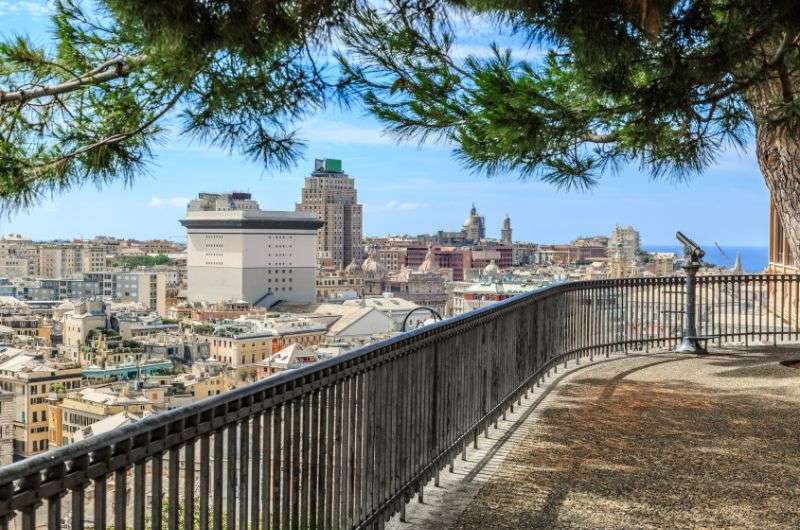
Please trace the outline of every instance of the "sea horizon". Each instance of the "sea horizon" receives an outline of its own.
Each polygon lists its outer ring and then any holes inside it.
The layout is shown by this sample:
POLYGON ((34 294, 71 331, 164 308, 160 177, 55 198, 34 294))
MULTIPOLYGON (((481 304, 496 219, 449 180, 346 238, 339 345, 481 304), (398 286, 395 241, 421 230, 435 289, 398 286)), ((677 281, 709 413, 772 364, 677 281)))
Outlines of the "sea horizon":
MULTIPOLYGON (((732 268, 735 262, 737 254, 741 256, 742 267, 745 272, 752 273, 762 272, 767 267, 769 252, 767 246, 728 246, 724 245, 718 246, 714 244, 708 245, 709 244, 701 245, 706 254, 704 260, 707 263, 726 268, 732 268)), ((680 256, 683 252, 683 248, 679 245, 642 245, 643 250, 651 252, 673 252, 680 256)))

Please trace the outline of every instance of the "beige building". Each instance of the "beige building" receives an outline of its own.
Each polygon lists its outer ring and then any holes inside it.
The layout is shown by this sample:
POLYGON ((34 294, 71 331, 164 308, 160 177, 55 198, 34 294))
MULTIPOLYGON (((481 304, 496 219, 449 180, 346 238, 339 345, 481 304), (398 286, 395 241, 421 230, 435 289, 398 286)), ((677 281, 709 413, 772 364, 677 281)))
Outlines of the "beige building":
POLYGON ((376 247, 377 259, 385 266, 387 273, 397 273, 405 266, 406 262, 407 248, 401 247, 376 247))
POLYGON ((63 344, 68 347, 77 348, 85 344, 90 331, 94 329, 106 327, 107 319, 103 302, 99 301, 80 301, 74 305, 74 309, 63 314, 62 328, 63 344))
POLYGON ((512 244, 513 240, 511 222, 510 216, 507 213, 504 219, 501 230, 501 242, 508 244, 512 244))
POLYGON ((13 462, 14 434, 14 396, 12 392, 7 391, 0 389, 0 466, 6 465, 13 462))
POLYGON ((82 273, 96 273, 108 271, 107 260, 107 249, 103 247, 98 247, 86 245, 81 247, 80 260, 80 269, 82 273))
POLYGON ((112 298, 119 301, 134 301, 140 303, 150 310, 157 313, 162 317, 166 317, 168 306, 168 286, 174 282, 174 271, 168 270, 132 270, 113 273, 113 285, 112 298))
POLYGON ((35 263, 28 266, 30 273, 46 278, 68 278, 80 273, 100 273, 108 270, 106 261, 108 250, 107 246, 77 242, 71 243, 54 244, 50 243, 34 245, 31 249, 31 255, 35 257, 35 263))
POLYGON ((19 244, 7 242, 3 239, 0 243, 0 277, 11 278, 22 278, 30 275, 32 271, 33 265, 26 252, 21 248, 19 244))
POLYGON ((200 337, 209 344, 209 358, 224 363, 227 367, 236 368, 254 365, 263 361, 287 346, 297 344, 307 347, 319 344, 327 331, 327 326, 312 319, 299 319, 288 317, 282 320, 271 321, 247 330, 237 326, 238 322, 245 323, 246 321, 231 321, 230 326, 214 335, 200 337))
POLYGON ((789 242, 785 235, 779 216, 774 205, 770 201, 769 222, 769 264, 766 272, 774 273, 797 274, 800 270, 797 258, 792 250, 789 242))
POLYGON ((204 377, 185 383, 187 388, 191 393, 193 397, 197 400, 216 395, 226 392, 236 387, 239 383, 239 379, 231 374, 221 373, 220 374, 204 377))
POLYGON ((658 252, 653 254, 652 258, 653 260, 653 271, 656 276, 671 276, 674 272, 674 265, 676 257, 674 253, 664 252, 658 252))
POLYGON ((331 300, 338 300, 362 296, 364 289, 364 283, 363 278, 359 275, 349 274, 353 267, 360 268, 352 263, 343 271, 336 271, 324 270, 318 273, 317 280, 317 301, 320 302, 331 300))
POLYGON ((354 179, 349 177, 342 169, 341 161, 333 159, 317 159, 311 175, 305 179, 300 202, 296 204, 296 212, 313 212, 325 224, 318 230, 318 258, 321 263, 329 263, 337 269, 344 269, 350 262, 362 259, 362 207, 357 201, 357 194, 354 184, 354 179))
POLYGON ((146 411, 151 412, 163 407, 166 401, 164 389, 159 387, 132 392, 108 387, 99 388, 85 388, 77 392, 68 393, 60 403, 62 438, 59 445, 67 445, 86 436, 79 433, 92 425, 120 413, 132 413, 139 417, 146 411))
POLYGON ((80 272, 80 253, 77 247, 70 245, 44 245, 38 247, 37 258, 37 266, 36 275, 47 278, 66 278, 80 272))
POLYGON ((44 359, 41 354, 29 351, 8 349, 2 353, 4 358, 0 364, 0 388, 14 394, 14 455, 25 457, 48 450, 50 442, 48 413, 50 410, 48 396, 51 391, 78 389, 81 385, 81 368, 76 365, 60 363, 44 359))
POLYGON ((617 259, 629 263, 638 260, 641 248, 640 245, 640 234, 633 226, 624 227, 617 225, 614 228, 608 241, 608 256, 612 259, 617 259))

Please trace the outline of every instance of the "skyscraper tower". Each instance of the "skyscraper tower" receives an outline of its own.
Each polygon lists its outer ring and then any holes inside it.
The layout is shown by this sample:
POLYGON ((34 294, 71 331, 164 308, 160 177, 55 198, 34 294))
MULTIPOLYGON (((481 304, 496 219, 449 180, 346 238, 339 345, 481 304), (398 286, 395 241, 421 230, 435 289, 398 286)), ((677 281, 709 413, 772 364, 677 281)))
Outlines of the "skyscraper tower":
POLYGON ((501 240, 503 243, 512 244, 512 232, 510 216, 507 213, 504 219, 501 231, 501 240))
POLYGON ((296 212, 314 212, 319 219, 325 223, 318 233, 318 261, 323 262, 328 261, 338 269, 343 269, 354 260, 361 260, 363 256, 362 231, 362 205, 357 203, 357 194, 353 180, 342 169, 341 160, 329 159, 316 159, 313 173, 305 179, 300 202, 296 204, 296 212))

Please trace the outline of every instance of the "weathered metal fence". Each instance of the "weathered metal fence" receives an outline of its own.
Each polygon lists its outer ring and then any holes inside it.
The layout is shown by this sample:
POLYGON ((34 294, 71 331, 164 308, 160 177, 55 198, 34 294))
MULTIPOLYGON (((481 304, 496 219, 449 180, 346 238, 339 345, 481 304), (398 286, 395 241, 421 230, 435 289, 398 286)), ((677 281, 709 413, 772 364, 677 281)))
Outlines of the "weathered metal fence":
MULTIPOLYGON (((462 451, 503 415, 518 399, 559 363, 618 352, 675 347, 680 338, 684 315, 685 291, 682 278, 670 277, 569 283, 527 294, 381 342, 304 369, 289 372, 42 454, 0 469, 0 527, 96 529, 261 529, 381 527, 462 451)), ((800 276, 716 276, 698 278, 698 328, 720 343, 793 340, 798 339, 800 276)))

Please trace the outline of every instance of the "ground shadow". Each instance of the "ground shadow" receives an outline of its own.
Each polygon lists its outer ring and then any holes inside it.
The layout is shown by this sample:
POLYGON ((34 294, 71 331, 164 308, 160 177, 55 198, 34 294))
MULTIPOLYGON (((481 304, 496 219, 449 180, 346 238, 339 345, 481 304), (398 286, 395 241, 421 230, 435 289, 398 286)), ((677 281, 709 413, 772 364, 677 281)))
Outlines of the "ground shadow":
POLYGON ((559 401, 542 412, 538 423, 510 453, 501 472, 487 483, 459 519, 457 528, 794 528, 800 526, 800 503, 795 502, 800 488, 800 424, 796 403, 763 395, 724 392, 686 383, 674 384, 587 378, 573 381, 558 390, 559 401))

